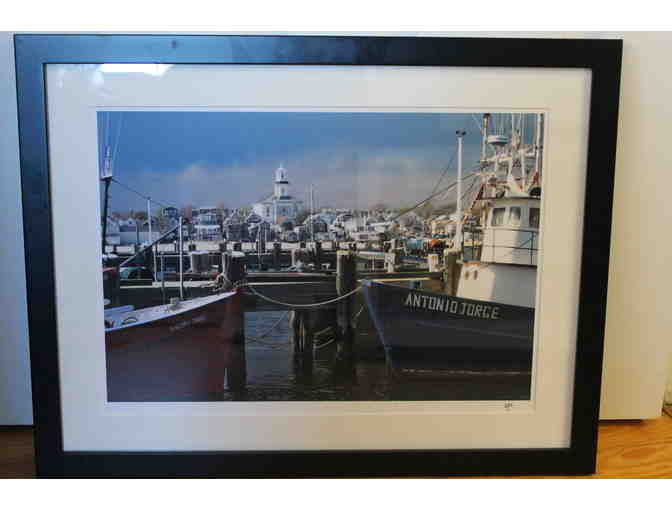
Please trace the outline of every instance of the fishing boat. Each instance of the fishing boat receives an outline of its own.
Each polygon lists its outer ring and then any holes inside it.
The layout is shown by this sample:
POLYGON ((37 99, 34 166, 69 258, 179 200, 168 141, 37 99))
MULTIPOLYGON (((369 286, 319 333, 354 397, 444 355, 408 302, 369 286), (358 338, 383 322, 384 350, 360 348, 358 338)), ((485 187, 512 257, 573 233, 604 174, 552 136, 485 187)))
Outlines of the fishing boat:
MULTIPOLYGON (((216 399, 225 388, 225 373, 231 362, 233 343, 242 335, 243 321, 242 296, 239 290, 228 292, 219 291, 211 295, 185 299, 183 283, 183 257, 179 257, 179 297, 171 298, 170 303, 136 310, 133 306, 106 308, 104 312, 108 401, 192 401, 216 399)), ((178 225, 161 236, 153 243, 122 263, 119 267, 130 264, 135 257, 145 257, 144 253, 176 230, 178 234, 179 252, 183 252, 182 219, 179 217, 178 225)), ((104 276, 117 270, 103 269, 104 276)))
POLYGON ((385 350, 387 360, 396 372, 418 372, 479 366, 490 366, 523 368, 530 364, 534 316, 534 309, 494 302, 468 299, 406 288, 381 282, 365 280, 362 287, 366 303, 385 350))
MULTIPOLYGON (((457 223, 452 249, 444 252, 446 264, 453 276, 446 286, 444 293, 428 292, 375 281, 362 281, 364 298, 384 347, 389 364, 396 372, 405 373, 488 366, 499 369, 530 370, 532 362, 537 265, 540 253, 541 142, 542 114, 537 115, 536 136, 531 144, 523 144, 522 118, 512 120, 511 135, 489 133, 490 114, 483 118, 483 140, 480 177, 480 186, 464 212, 461 199, 457 200, 457 223), (477 217, 480 225, 479 243, 475 243, 471 233, 469 256, 464 256, 463 222, 466 217, 477 217)), ((461 189, 463 131, 458 131, 458 166, 457 197, 463 197, 461 189)))
MULTIPOLYGON (((170 303, 136 310, 131 306, 108 308, 104 310, 108 401, 191 401, 216 399, 225 388, 225 373, 231 362, 233 343, 240 337, 243 326, 242 296, 239 291, 219 292, 207 296, 185 299, 183 283, 183 257, 179 257, 179 297, 172 298, 170 303)), ((131 264, 135 257, 145 257, 144 251, 151 250, 154 245, 177 231, 179 252, 183 252, 182 218, 178 218, 178 224, 136 254, 120 264, 120 269, 131 264)), ((111 270, 103 268, 104 276, 111 270)))
MULTIPOLYGON (((112 181, 114 147, 108 144, 103 153, 99 177, 104 185, 102 248, 103 260, 105 343, 107 377, 107 398, 111 402, 156 401, 204 401, 218 399, 225 388, 227 370, 232 364, 234 344, 242 335, 244 317, 241 290, 227 292, 222 289, 210 295, 185 299, 183 257, 178 255, 179 273, 179 297, 172 298, 169 303, 135 310, 133 306, 119 306, 119 275, 136 261, 154 256, 153 268, 157 268, 155 247, 164 240, 177 236, 179 254, 183 254, 183 217, 177 217, 176 225, 153 240, 151 236, 151 199, 147 198, 147 214, 150 227, 150 242, 130 257, 117 265, 106 253, 107 243, 106 231, 110 185, 112 181), (113 262, 115 267, 104 267, 113 262)), ((160 283, 165 290, 165 267, 160 283)))
POLYGON ((175 297, 170 304, 135 310, 131 306, 119 307, 105 310, 105 338, 107 373, 108 401, 181 401, 208 400, 214 398, 224 390, 226 370, 230 363, 231 351, 242 328, 242 297, 237 290, 182 301, 175 297))

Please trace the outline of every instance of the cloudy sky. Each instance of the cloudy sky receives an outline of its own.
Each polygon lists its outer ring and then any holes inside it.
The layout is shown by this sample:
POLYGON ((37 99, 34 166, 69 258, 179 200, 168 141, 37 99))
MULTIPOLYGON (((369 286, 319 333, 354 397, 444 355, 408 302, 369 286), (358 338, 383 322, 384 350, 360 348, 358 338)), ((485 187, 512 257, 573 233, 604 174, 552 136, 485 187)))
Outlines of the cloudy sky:
MULTIPOLYGON (((440 181, 442 187, 454 180, 456 173, 456 129, 466 129, 464 164, 465 173, 475 168, 480 152, 481 138, 477 124, 482 115, 433 113, 230 112, 135 112, 100 112, 98 118, 100 158, 108 145, 113 155, 114 178, 160 202, 180 207, 189 204, 197 206, 224 204, 230 208, 248 206, 273 190, 274 170, 282 163, 288 171, 292 195, 308 203, 308 189, 314 184, 316 199, 320 206, 363 208, 382 202, 392 207, 411 205, 428 196, 440 181)), ((139 197, 115 183, 111 184, 111 211, 146 209, 146 203, 139 197)))

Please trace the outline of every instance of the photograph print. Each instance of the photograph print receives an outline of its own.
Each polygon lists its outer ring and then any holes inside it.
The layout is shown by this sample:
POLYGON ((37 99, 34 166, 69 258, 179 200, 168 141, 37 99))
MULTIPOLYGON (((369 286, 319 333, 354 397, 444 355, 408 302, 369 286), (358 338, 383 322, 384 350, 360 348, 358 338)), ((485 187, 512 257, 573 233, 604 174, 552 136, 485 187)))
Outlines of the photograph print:
POLYGON ((98 111, 101 234, 107 393, 108 402, 325 401, 528 401, 533 399, 537 267, 540 254, 544 114, 538 112, 220 111, 98 111))

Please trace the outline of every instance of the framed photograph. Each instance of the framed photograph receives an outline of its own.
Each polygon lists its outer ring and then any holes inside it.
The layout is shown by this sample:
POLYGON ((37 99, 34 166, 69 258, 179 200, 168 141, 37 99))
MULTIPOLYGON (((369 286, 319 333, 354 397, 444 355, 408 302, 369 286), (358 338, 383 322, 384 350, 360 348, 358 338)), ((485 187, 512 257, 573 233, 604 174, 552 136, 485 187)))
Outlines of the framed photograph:
POLYGON ((338 476, 584 474, 594 473, 606 300, 622 41, 489 38, 166 35, 22 35, 15 36, 28 299, 38 475, 50 477, 338 476))

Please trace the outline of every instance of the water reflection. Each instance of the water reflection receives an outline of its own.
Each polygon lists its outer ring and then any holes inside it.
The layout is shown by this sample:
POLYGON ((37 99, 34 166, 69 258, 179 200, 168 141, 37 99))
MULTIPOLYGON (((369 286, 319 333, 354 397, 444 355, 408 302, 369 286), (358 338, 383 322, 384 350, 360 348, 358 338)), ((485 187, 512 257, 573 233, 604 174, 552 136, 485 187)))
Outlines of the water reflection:
POLYGON ((398 379, 393 377, 383 359, 357 359, 352 363, 338 363, 336 342, 333 342, 333 333, 316 338, 315 343, 314 358, 294 351, 288 314, 284 312, 247 312, 245 322, 247 341, 245 348, 234 353, 237 366, 227 369, 225 390, 218 400, 235 401, 374 401, 397 400, 413 401, 426 400, 527 400, 530 396, 530 371, 499 370, 495 367, 457 367, 429 377, 425 374, 416 379, 398 379))

